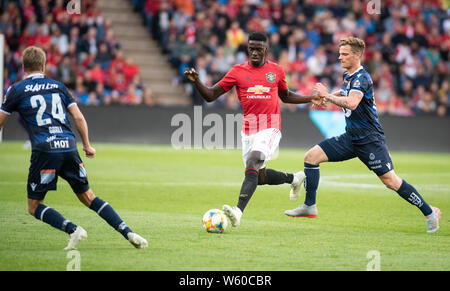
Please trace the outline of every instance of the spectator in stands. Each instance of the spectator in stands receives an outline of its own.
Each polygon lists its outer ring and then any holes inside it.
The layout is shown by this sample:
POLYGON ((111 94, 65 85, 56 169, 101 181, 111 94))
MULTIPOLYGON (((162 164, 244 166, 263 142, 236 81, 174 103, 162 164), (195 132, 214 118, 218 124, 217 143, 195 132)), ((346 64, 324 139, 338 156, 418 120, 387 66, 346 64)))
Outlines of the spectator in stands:
POLYGON ((75 87, 75 83, 76 79, 75 72, 71 64, 70 57, 67 55, 65 55, 62 60, 59 64, 56 71, 55 78, 59 80, 65 84, 69 89, 74 89, 75 87))
MULTIPOLYGON (((162 52, 168 54, 170 61, 177 70, 183 62, 196 63, 198 58, 205 58, 206 79, 218 80, 224 67, 245 61, 246 53, 244 31, 250 27, 264 30, 271 35, 271 57, 281 65, 285 64, 286 73, 292 76, 300 89, 310 83, 309 78, 316 75, 333 86, 339 81, 339 69, 334 51, 339 38, 352 34, 361 37, 370 45, 366 51, 364 65, 374 77, 375 87, 381 92, 383 105, 387 102, 386 114, 404 114, 429 112, 442 116, 448 114, 448 98, 450 34, 450 22, 447 15, 448 6, 441 0, 420 2, 392 1, 384 2, 382 15, 365 13, 367 1, 359 0, 352 1, 334 0, 325 5, 312 1, 262 0, 258 1, 160 0, 133 0, 136 9, 140 8, 152 37, 161 42, 162 52)), ((5 84, 10 84, 22 78, 20 53, 26 46, 34 44, 47 48, 50 75, 57 76, 72 84, 72 88, 88 105, 87 89, 79 82, 78 78, 86 85, 87 71, 92 75, 93 64, 98 62, 103 73, 103 90, 112 90, 109 94, 96 93, 97 101, 109 104, 118 103, 128 89, 135 75, 140 75, 137 64, 126 64, 126 58, 115 37, 110 19, 104 19, 96 4, 96 0, 83 1, 81 15, 67 15, 64 0, 23 1, 6 1, 0 16, 0 31, 6 36, 5 59, 5 84), (68 61, 73 72, 67 69, 68 61), (73 74, 78 76, 74 82, 73 74)), ((158 99, 164 97, 151 95, 149 88, 142 88, 142 104, 156 104, 158 99)), ((232 108, 236 105, 232 92, 216 105, 232 108)), ((102 75, 97 68, 93 70, 97 85, 89 87, 90 92, 96 91, 102 75)))

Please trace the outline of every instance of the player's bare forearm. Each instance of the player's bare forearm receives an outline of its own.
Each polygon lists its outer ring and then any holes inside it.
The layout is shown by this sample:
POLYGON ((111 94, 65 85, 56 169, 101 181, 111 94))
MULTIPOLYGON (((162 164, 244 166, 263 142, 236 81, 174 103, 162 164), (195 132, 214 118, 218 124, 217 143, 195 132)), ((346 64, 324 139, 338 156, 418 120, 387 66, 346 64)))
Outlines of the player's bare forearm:
POLYGON ((194 81, 194 84, 196 88, 204 100, 208 102, 211 102, 215 100, 224 93, 224 92, 223 88, 221 92, 220 88, 221 89, 220 85, 216 85, 212 87, 211 88, 206 86, 198 79, 194 81))
POLYGON ((80 135, 83 145, 83 147, 90 147, 90 145, 88 133, 88 126, 86 121, 83 115, 79 109, 77 105, 73 105, 68 108, 68 109, 74 120, 75 124, 77 130, 80 135))
POLYGON ((74 116, 74 118, 76 126, 82 140, 83 146, 83 150, 88 158, 94 158, 95 156, 96 151, 90 144, 88 134, 88 128, 87 123, 83 116, 84 115, 82 115, 75 118, 74 116))
POLYGON ((314 90, 318 92, 319 95, 325 99, 325 101, 329 102, 341 107, 352 110, 355 110, 359 104, 362 98, 363 94, 360 92, 352 92, 347 96, 340 96, 340 92, 328 93, 328 89, 322 84, 321 83, 317 83, 314 88, 314 90))
POLYGON ((283 91, 279 91, 279 96, 281 100, 285 103, 294 104, 302 104, 320 100, 320 99, 321 98, 316 95, 303 95, 293 92, 289 90, 285 90, 283 91))
POLYGON ((88 128, 86 120, 85 121, 84 117, 80 117, 78 118, 74 118, 75 124, 78 132, 79 132, 83 145, 83 147, 87 147, 91 145, 90 144, 88 134, 88 128))
POLYGON ((330 102, 338 106, 343 107, 349 109, 350 109, 349 106, 348 97, 338 97, 333 94, 327 94, 325 97, 326 101, 330 102))
POLYGON ((355 110, 359 104, 362 98, 362 94, 357 92, 351 92, 348 97, 342 96, 337 96, 334 94, 327 94, 324 96, 325 100, 334 104, 338 106, 352 110, 355 110))

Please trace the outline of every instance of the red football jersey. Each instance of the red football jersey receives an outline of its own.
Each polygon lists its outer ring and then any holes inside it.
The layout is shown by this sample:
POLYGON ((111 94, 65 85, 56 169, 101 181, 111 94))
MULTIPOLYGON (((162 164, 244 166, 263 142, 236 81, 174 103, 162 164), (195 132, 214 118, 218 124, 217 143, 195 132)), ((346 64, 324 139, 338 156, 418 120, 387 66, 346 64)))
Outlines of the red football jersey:
POLYGON ((242 105, 244 118, 242 128, 245 134, 252 134, 265 129, 272 128, 281 129, 281 120, 278 90, 289 90, 285 80, 285 73, 281 66, 267 60, 264 65, 260 67, 255 67, 248 63, 233 66, 230 70, 218 83, 226 92, 236 86, 237 95, 242 105))

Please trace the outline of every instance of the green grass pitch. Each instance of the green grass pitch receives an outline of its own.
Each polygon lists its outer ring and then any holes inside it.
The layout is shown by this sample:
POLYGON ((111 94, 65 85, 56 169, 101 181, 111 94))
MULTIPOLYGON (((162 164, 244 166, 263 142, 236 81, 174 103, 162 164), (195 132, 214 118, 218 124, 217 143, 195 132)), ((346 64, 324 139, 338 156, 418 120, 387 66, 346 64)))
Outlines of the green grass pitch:
MULTIPOLYGON (((223 204, 236 205, 244 170, 240 150, 175 150, 168 146, 94 144, 98 154, 94 160, 82 156, 92 188, 95 194, 111 204, 130 227, 149 240, 149 248, 141 250, 134 248, 96 214, 82 205, 74 195, 66 182, 60 178, 57 191, 48 192, 45 202, 76 224, 83 226, 88 231, 88 238, 79 245, 80 270, 208 270, 257 270, 261 271, 282 270, 366 270, 371 261, 370 251, 378 252, 380 270, 450 270, 450 154, 391 152, 396 172, 416 188, 431 205, 439 207, 442 212, 439 232, 427 235, 425 219, 419 210, 382 185, 378 178, 357 159, 340 163, 321 164, 321 180, 317 197, 319 216, 315 219, 286 217, 283 212, 303 202, 304 190, 298 202, 289 201, 289 185, 258 187, 244 214, 239 229, 229 229, 223 234, 210 234, 203 230, 201 220, 204 212, 211 208, 221 208, 223 204)), ((63 249, 67 243, 67 235, 35 219, 27 213, 26 198, 26 181, 31 151, 23 150, 21 142, 2 142, 0 148, 0 270, 66 270, 71 259, 63 249)), ((270 161, 267 167, 290 172, 302 170, 305 149, 282 149, 277 159, 270 161)))

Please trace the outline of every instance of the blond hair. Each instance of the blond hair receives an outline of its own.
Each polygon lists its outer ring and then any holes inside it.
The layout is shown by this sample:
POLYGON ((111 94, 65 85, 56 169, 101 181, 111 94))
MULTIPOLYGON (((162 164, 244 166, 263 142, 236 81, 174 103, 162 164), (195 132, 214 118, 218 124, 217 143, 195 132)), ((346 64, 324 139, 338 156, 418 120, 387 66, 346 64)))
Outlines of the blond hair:
POLYGON ((363 40, 356 37, 353 37, 351 36, 346 38, 340 39, 339 43, 339 47, 343 46, 348 45, 350 46, 353 53, 355 54, 361 52, 361 58, 363 54, 365 49, 365 43, 363 40))
POLYGON ((43 49, 40 48, 35 46, 30 46, 25 49, 22 54, 22 62, 24 71, 28 73, 29 72, 42 71, 46 62, 46 55, 43 49))

